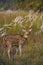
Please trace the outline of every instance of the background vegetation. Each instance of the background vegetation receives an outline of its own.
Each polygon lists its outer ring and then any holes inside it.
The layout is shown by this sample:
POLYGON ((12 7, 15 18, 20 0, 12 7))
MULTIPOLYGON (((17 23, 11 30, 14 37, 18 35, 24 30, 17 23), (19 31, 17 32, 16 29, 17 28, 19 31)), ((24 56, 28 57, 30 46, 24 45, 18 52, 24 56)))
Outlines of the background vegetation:
POLYGON ((0 0, 0 65, 43 65, 43 0, 0 0), (3 55, 4 49, 3 51, 2 39, 2 35, 7 34, 21 34, 19 35, 23 34, 22 28, 23 29, 27 29, 28 31, 31 27, 32 31, 30 32, 29 37, 26 42, 22 49, 22 54, 20 57, 18 52, 18 55, 15 55, 15 48, 12 48, 11 53, 11 59, 8 58, 7 52, 7 48, 5 49, 5 53, 3 57, 3 55), (22 24, 20 19, 20 18, 22 18, 22 24), (16 24, 15 22, 16 19, 16 24), (17 19, 19 18, 19 20, 17 19), (18 20, 18 23, 17 21, 18 20))
POLYGON ((20 9, 21 10, 27 10, 32 9, 36 10, 40 9, 42 12, 43 8, 43 0, 0 0, 0 10, 8 10, 9 9, 16 10, 20 9))
MULTIPOLYGON (((23 46, 23 48, 22 48, 22 55, 20 57, 19 54, 17 56, 13 53, 15 51, 13 47, 11 51, 12 52, 11 59, 9 60, 8 56, 7 56, 7 52, 5 52, 4 56, 3 56, 3 47, 1 41, 3 39, 0 37, 0 65, 43 65, 43 31, 42 32, 40 28, 43 23, 43 18, 41 20, 38 19, 33 23, 33 25, 31 26, 31 29, 32 29, 31 33, 29 34, 29 37, 25 45, 23 46), (41 32, 39 32, 40 30, 41 32)), ((33 21, 29 21, 29 18, 28 17, 24 20, 24 17, 27 16, 29 13, 25 11, 23 11, 18 13, 18 12, 15 13, 15 12, 9 14, 10 13, 0 12, 0 28, 2 28, 5 24, 9 25, 10 23, 11 25, 9 27, 5 26, 5 28, 4 28, 4 32, 6 32, 6 34, 22 34, 22 30, 24 28, 24 29, 29 29, 30 26, 32 24, 31 22, 33 22, 33 21), (12 21, 15 20, 16 17, 20 16, 23 17, 23 23, 22 23, 22 26, 20 24, 16 23, 16 26, 15 23, 12 21), (12 23, 12 24, 11 24, 12 23)), ((37 16, 39 16, 41 14, 39 13, 37 16)), ((43 30, 43 29, 42 29, 43 30)))

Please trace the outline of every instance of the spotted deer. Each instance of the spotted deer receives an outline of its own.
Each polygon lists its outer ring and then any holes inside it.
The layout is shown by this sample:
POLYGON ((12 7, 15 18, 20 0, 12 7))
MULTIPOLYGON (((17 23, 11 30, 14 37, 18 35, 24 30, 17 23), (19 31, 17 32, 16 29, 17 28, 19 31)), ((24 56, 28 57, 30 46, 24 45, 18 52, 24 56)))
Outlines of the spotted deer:
POLYGON ((16 47, 16 55, 18 51, 18 48, 21 56, 22 47, 27 39, 28 37, 28 35, 30 31, 24 30, 23 29, 24 34, 22 35, 18 34, 14 35, 7 35, 3 36, 3 45, 6 45, 7 47, 7 52, 9 59, 11 55, 10 56, 10 52, 13 44, 14 47, 15 45, 16 47))

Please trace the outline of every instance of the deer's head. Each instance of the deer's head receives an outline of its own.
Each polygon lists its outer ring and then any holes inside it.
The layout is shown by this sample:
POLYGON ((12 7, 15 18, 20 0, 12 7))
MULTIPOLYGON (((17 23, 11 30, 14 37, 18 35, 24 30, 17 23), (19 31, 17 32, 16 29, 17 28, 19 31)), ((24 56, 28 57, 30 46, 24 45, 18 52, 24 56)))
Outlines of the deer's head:
POLYGON ((31 29, 27 30, 23 29, 22 31, 24 32, 24 38, 28 38, 29 37, 29 33, 33 30, 31 29))

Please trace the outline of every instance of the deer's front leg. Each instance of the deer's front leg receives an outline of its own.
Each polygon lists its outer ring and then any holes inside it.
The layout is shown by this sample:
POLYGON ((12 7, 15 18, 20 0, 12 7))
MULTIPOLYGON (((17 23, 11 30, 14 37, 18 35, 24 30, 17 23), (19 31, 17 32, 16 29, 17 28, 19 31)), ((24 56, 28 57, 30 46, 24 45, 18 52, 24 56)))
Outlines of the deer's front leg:
POLYGON ((22 44, 19 44, 19 49, 20 55, 21 57, 21 50, 22 52, 21 45, 22 44))
POLYGON ((7 51, 9 59, 10 59, 10 49, 7 50, 9 51, 7 51))

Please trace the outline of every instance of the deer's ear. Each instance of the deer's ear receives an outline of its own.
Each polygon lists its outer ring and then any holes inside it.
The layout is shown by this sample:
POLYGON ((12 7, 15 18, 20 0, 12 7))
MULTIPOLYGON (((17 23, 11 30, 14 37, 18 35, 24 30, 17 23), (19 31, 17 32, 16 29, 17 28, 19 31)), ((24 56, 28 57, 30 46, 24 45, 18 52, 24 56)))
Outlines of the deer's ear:
POLYGON ((31 30, 33 29, 29 29, 29 32, 33 31, 31 30))

